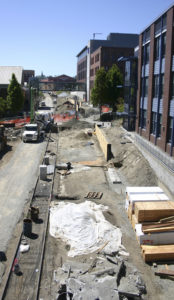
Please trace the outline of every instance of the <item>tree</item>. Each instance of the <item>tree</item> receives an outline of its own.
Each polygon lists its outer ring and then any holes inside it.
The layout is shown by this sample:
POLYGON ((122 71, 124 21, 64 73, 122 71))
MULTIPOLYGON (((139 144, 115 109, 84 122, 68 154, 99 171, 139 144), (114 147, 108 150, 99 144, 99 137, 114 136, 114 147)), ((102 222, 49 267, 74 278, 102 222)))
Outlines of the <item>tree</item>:
POLYGON ((24 100, 24 96, 21 88, 20 85, 17 80, 14 73, 13 75, 12 73, 12 78, 8 87, 7 94, 7 101, 9 108, 13 113, 17 113, 18 112, 23 108, 24 100))
POLYGON ((106 103, 107 97, 107 88, 106 73, 105 69, 102 67, 97 71, 95 80, 94 85, 91 92, 91 100, 94 106, 100 105, 99 106, 101 111, 101 106, 106 103))
POLYGON ((121 104, 120 103, 120 97, 122 93, 123 81, 123 76, 120 71, 117 65, 115 63, 109 70, 107 73, 106 77, 107 85, 107 104, 109 104, 111 106, 113 111, 116 111, 117 109, 117 105, 121 104))
POLYGON ((6 100, 4 98, 0 97, 0 114, 1 116, 4 115, 5 112, 7 108, 6 105, 7 107, 6 102, 6 100))
POLYGON ((122 93, 123 81, 123 77, 118 67, 114 64, 109 70, 107 73, 103 67, 97 71, 93 89, 92 88, 91 95, 91 99, 93 104, 95 105, 99 105, 101 109, 101 105, 106 104, 107 104, 111 107, 113 111, 117 111, 117 107, 120 103, 120 97, 122 93))

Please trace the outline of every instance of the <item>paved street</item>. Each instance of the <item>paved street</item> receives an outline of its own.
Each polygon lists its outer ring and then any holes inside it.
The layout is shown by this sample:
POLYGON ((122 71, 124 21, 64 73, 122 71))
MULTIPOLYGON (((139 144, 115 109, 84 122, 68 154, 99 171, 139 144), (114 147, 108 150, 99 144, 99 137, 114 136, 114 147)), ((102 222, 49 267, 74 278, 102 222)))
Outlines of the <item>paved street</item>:
POLYGON ((4 251, 13 232, 14 227, 20 218, 23 210, 24 205, 29 196, 29 192, 33 189, 37 178, 41 157, 45 150, 46 142, 36 143, 26 143, 20 142, 13 155, 9 162, 4 166, 0 168, 0 208, 1 206, 0 215, 0 239, 1 251, 4 251))

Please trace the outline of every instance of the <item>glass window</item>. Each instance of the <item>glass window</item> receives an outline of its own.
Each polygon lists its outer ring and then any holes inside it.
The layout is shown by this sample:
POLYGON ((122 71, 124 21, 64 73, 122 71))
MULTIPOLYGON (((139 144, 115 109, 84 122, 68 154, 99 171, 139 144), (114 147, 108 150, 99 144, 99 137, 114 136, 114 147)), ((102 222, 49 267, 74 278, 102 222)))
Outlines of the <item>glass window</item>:
POLYGON ((173 119, 174 118, 170 117, 168 119, 168 123, 167 138, 167 142, 171 143, 172 139, 172 133, 173 123, 173 119))
POLYGON ((148 77, 145 77, 144 80, 144 86, 145 88, 144 93, 144 97, 147 97, 148 95, 148 77))
POLYGON ((150 51, 150 43, 146 45, 145 48, 145 64, 148 64, 149 63, 150 51))
POLYGON ((167 22, 167 18, 166 15, 167 14, 163 15, 163 24, 162 28, 163 30, 166 29, 167 22))
POLYGON ((162 74, 161 77, 161 99, 163 99, 164 87, 164 74, 162 74))
POLYGON ((157 113, 156 112, 152 112, 151 128, 151 133, 155 135, 156 131, 156 125, 157 117, 157 113))
POLYGON ((158 38, 155 38, 155 49, 154 52, 155 50, 154 55, 155 60, 158 60, 159 59, 160 47, 160 37, 156 37, 158 38))
POLYGON ((162 34, 162 42, 161 40, 162 44, 162 57, 166 56, 165 55, 166 49, 166 33, 162 34))
POLYGON ((157 98, 158 96, 159 82, 159 75, 155 75, 154 77, 153 92, 153 98, 157 98))
POLYGON ((146 128, 146 121, 147 115, 147 111, 143 109, 140 109, 140 124, 141 128, 145 128, 144 129, 146 128))
POLYGON ((146 110, 143 110, 143 119, 142 126, 145 130, 146 127, 146 124, 147 112, 146 110))
POLYGON ((159 121, 158 132, 158 137, 162 136, 161 135, 162 121, 162 116, 160 113, 159 117, 159 121))
POLYGON ((172 72, 171 81, 171 99, 174 99, 174 72, 172 72))
POLYGON ((157 20, 155 24, 155 34, 158 34, 161 30, 161 18, 157 20))

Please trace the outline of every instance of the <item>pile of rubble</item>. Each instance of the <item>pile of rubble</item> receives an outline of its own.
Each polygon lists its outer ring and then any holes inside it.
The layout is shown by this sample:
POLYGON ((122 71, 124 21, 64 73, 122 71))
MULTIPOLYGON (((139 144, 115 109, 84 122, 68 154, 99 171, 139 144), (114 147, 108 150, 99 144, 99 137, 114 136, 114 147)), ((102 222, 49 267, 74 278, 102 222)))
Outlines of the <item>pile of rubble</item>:
POLYGON ((134 267, 134 270, 126 260, 119 256, 112 257, 108 256, 99 255, 92 259, 90 267, 89 268, 89 264, 69 261, 65 263, 62 267, 54 271, 54 281, 58 287, 58 293, 56 299, 70 299, 68 300, 83 299, 83 300, 90 299, 90 300, 97 299, 103 300, 110 299, 142 299, 144 293, 146 295, 146 287, 139 272, 134 267))

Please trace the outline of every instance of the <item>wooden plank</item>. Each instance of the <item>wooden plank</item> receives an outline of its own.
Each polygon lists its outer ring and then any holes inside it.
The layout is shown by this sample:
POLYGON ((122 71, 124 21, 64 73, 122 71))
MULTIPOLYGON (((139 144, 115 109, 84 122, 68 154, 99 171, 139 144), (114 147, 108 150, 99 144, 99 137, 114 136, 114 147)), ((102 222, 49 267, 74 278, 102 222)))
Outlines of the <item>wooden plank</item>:
POLYGON ((137 218, 136 218, 135 214, 132 214, 131 225, 132 223, 132 227, 135 231, 135 225, 138 224, 137 218))
POLYGON ((149 224, 147 224, 143 223, 142 226, 142 230, 144 233, 144 230, 149 229, 158 228, 169 227, 174 226, 174 222, 168 223, 155 223, 155 221, 153 225, 153 223, 149 224))
POLYGON ((142 230, 145 234, 150 233, 157 233, 169 231, 174 231, 174 226, 170 226, 172 227, 168 227, 154 228, 146 229, 142 230))
POLYGON ((159 275, 159 276, 163 275, 174 276, 174 270, 170 270, 162 269, 157 271, 156 270, 155 275, 159 275))
POLYGON ((131 223, 132 217, 132 204, 129 204, 128 211, 128 217, 131 223))
POLYGON ((135 207, 134 209, 135 215, 138 221, 138 223, 153 221, 159 221, 160 219, 173 216, 174 218, 174 202, 170 201, 161 201, 159 202, 153 201, 151 202, 137 202, 135 203, 135 207))
POLYGON ((173 260, 174 258, 174 245, 165 245, 151 246, 143 245, 141 246, 142 250, 142 255, 145 262, 162 261, 164 260, 165 261, 173 260))
POLYGON ((160 220, 161 223, 170 222, 174 221, 174 216, 170 216, 172 217, 169 217, 161 219, 160 220))

